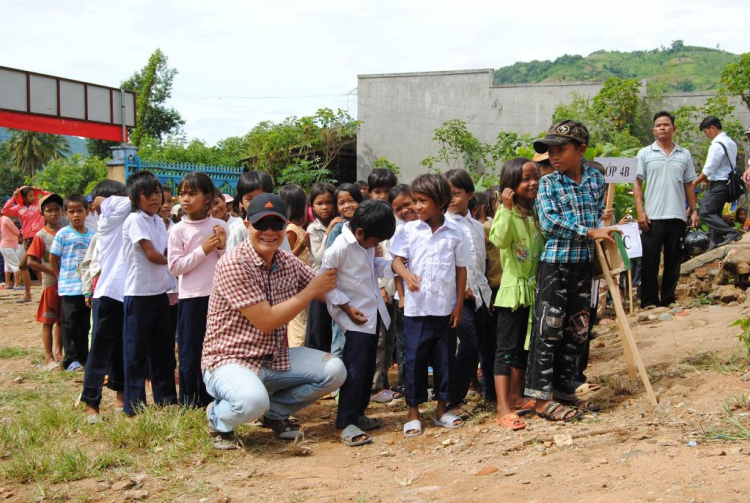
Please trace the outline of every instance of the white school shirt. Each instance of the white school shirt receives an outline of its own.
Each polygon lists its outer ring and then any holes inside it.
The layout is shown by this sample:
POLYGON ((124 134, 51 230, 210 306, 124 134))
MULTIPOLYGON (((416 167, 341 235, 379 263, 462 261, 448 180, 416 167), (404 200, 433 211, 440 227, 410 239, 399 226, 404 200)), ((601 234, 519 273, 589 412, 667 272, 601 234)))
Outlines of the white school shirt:
POLYGON ((107 297, 120 302, 124 301, 125 275, 125 264, 123 258, 123 232, 122 228, 125 221, 132 212, 132 207, 129 197, 111 196, 101 203, 101 212, 98 222, 98 230, 97 251, 99 264, 101 272, 93 296, 96 299, 103 297, 107 297))
POLYGON ((125 296, 148 296, 165 294, 170 287, 170 278, 166 264, 162 265, 156 264, 149 261, 139 243, 142 239, 149 240, 158 253, 163 254, 167 247, 167 232, 162 218, 157 214, 150 216, 140 210, 129 215, 123 226, 123 256, 125 264, 125 296))
POLYGON ((707 153, 706 160, 702 173, 707 177, 709 181, 727 181, 736 162, 738 148, 736 143, 723 131, 712 140, 707 153), (722 143, 726 149, 726 152, 722 147, 722 143))
POLYGON ((390 325, 391 320, 381 294, 377 278, 394 276, 391 266, 392 260, 375 257, 375 248, 365 249, 358 243, 347 222, 343 227, 341 233, 324 253, 320 273, 330 269, 337 269, 337 286, 326 295, 327 308, 332 318, 344 333, 354 331, 375 334, 377 329, 377 318, 379 314, 386 330, 390 325), (339 306, 347 303, 367 315, 367 323, 360 325, 354 323, 339 306))
POLYGON ((470 245, 460 228, 447 217, 441 226, 433 233, 429 225, 421 220, 406 223, 391 241, 390 254, 394 257, 399 256, 408 260, 408 270, 421 278, 420 289, 416 292, 410 291, 404 279, 405 301, 404 312, 405 316, 449 316, 456 305, 456 267, 469 267, 471 258, 470 245))
POLYGON ((467 269, 467 282, 466 287, 471 290, 474 296, 475 304, 475 310, 479 310, 482 305, 488 306, 491 305, 491 291, 485 273, 487 260, 483 226, 468 213, 464 216, 456 213, 447 212, 445 216, 450 219, 460 227, 470 244, 471 250, 471 264, 467 269))

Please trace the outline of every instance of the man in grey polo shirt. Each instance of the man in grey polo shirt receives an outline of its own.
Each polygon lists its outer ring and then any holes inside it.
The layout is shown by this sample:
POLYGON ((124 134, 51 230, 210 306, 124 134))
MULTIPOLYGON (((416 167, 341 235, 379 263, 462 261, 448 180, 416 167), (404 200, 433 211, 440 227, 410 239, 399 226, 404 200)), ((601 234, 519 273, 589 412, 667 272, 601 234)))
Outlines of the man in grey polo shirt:
POLYGON ((653 133, 657 140, 637 153, 637 179, 633 189, 639 225, 642 231, 643 258, 642 262, 641 303, 643 307, 654 305, 667 306, 675 301, 675 291, 679 276, 683 241, 689 217, 691 226, 697 226, 696 197, 692 182, 697 179, 691 153, 672 141, 676 130, 673 114, 661 110, 654 117, 653 133), (658 281, 661 251, 664 255, 664 268, 660 293, 658 281), (645 206, 643 200, 643 184, 646 181, 645 206))
POLYGON ((738 149, 737 144, 723 131, 720 120, 713 116, 708 116, 701 122, 700 129, 712 141, 707 153, 705 165, 702 172, 694 182, 695 187, 708 180, 708 187, 701 200, 700 213, 701 220, 707 224, 710 230, 711 243, 709 249, 728 244, 741 239, 741 234, 725 221, 722 215, 725 203, 729 202, 729 188, 727 184, 731 173, 735 166, 738 149))

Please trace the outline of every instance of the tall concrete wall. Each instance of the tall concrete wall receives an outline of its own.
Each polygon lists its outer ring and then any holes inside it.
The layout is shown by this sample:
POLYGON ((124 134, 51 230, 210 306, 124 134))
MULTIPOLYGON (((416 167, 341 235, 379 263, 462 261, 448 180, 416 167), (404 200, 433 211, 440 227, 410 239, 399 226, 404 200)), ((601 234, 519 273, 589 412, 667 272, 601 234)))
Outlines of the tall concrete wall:
MULTIPOLYGON (((482 142, 494 143, 499 131, 539 134, 549 126, 553 112, 560 103, 570 103, 575 94, 590 99, 600 91, 602 84, 588 82, 510 85, 493 85, 493 69, 459 71, 364 75, 358 76, 358 119, 362 121, 357 143, 357 166, 358 178, 365 178, 372 169, 374 160, 382 156, 401 167, 403 181, 407 182, 425 171, 420 161, 436 153, 439 147, 433 139, 434 131, 447 120, 458 119, 465 121, 471 132, 482 142)), ((665 97, 663 101, 665 107, 674 109, 684 104, 702 105, 710 94, 704 93, 684 93, 665 97)), ((750 123, 750 112, 738 116, 744 125, 750 123)))

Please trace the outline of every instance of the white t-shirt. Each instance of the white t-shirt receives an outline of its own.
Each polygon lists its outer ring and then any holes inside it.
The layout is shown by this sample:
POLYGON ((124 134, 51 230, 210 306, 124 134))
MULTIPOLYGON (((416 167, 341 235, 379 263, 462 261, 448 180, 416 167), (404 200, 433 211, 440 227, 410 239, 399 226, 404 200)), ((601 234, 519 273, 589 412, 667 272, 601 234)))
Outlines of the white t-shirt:
POLYGON ((125 296, 148 296, 166 293, 170 286, 170 278, 166 264, 162 265, 156 264, 148 260, 139 242, 144 239, 150 241, 156 251, 163 255, 167 247, 167 232, 162 218, 158 215, 149 215, 139 210, 129 215, 123 226, 123 256, 125 264, 125 296))
POLYGON ((123 256, 123 232, 122 228, 125 221, 132 212, 132 207, 129 198, 120 196, 113 196, 106 199, 101 205, 101 213, 98 223, 98 238, 96 243, 99 266, 101 271, 94 294, 94 298, 107 297, 122 302, 124 296, 125 270, 123 256))

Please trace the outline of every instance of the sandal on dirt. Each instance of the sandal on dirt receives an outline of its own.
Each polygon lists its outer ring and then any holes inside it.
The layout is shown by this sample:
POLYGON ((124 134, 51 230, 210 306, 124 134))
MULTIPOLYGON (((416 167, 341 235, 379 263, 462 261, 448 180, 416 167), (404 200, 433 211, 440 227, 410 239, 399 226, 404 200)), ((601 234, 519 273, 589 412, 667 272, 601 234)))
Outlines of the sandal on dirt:
POLYGON ((597 391, 601 389, 601 386, 591 383, 584 383, 579 386, 578 387, 575 391, 576 394, 583 394, 589 392, 597 391))
POLYGON ((395 394, 392 390, 384 389, 371 397, 371 400, 378 403, 387 403, 395 399, 395 394))
POLYGON ((525 416, 533 413, 537 402, 533 399, 531 399, 526 402, 518 409, 513 412, 519 416, 525 416))
POLYGON ((417 419, 406 422, 403 427, 403 432, 405 436, 409 437, 413 437, 418 436, 422 434, 422 425, 420 419, 417 419))
POLYGON ((433 423, 437 426, 441 426, 448 429, 454 429, 462 427, 464 424, 464 420, 457 416, 449 412, 445 412, 439 419, 437 417, 433 418, 433 423))
POLYGON ((365 432, 355 425, 351 424, 346 427, 342 432, 340 436, 342 442, 346 445, 351 447, 364 445, 372 442, 372 438, 368 436, 365 432))
POLYGON ((557 399, 561 404, 581 410, 585 412, 599 412, 601 409, 601 405, 597 402, 578 400, 571 400, 557 399))
POLYGON ((498 426, 515 431, 517 430, 524 429, 526 426, 525 422, 515 413, 512 412, 500 418, 496 418, 496 422, 498 426))
POLYGON ((363 415, 358 417, 356 425, 358 428, 364 431, 367 431, 381 427, 382 423, 380 419, 375 418, 371 418, 363 415))
POLYGON ((267 428, 272 429, 278 438, 285 440, 293 440, 303 436, 303 434, 300 429, 299 422, 290 418, 279 420, 270 419, 264 416, 263 416, 261 420, 262 425, 267 428))
POLYGON ((550 401, 541 412, 537 412, 538 416, 545 419, 556 422, 567 422, 578 419, 584 415, 585 411, 574 407, 569 407, 555 401, 550 401))

